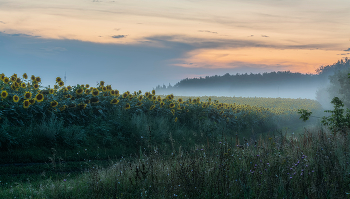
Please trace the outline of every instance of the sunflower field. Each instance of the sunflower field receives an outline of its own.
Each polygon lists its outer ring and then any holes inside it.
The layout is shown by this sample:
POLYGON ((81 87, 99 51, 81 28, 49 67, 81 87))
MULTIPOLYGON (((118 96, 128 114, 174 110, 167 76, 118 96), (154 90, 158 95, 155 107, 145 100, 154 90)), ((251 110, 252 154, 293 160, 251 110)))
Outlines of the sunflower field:
POLYGON ((101 81, 94 88, 89 85, 79 84, 75 86, 65 86, 61 78, 57 76, 54 88, 42 88, 41 83, 41 78, 33 75, 29 78, 25 72, 22 77, 18 77, 16 73, 7 78, 4 74, 0 74, 0 90, 1 94, 0 115, 0 124, 6 118, 13 125, 18 125, 23 126, 28 124, 32 119, 39 120, 53 115, 64 120, 65 125, 70 125, 74 124, 85 125, 100 116, 108 119, 108 113, 113 109, 118 109, 122 111, 126 114, 136 114, 141 112, 153 115, 160 115, 165 116, 178 123, 185 124, 194 119, 200 120, 208 118, 216 122, 225 122, 230 126, 238 130, 250 125, 259 126, 273 114, 269 109, 256 106, 237 104, 221 103, 217 100, 212 101, 210 97, 204 101, 202 98, 198 98, 183 100, 182 98, 171 95, 163 96, 156 95, 155 91, 142 93, 142 91, 132 93, 128 91, 122 93, 101 81))

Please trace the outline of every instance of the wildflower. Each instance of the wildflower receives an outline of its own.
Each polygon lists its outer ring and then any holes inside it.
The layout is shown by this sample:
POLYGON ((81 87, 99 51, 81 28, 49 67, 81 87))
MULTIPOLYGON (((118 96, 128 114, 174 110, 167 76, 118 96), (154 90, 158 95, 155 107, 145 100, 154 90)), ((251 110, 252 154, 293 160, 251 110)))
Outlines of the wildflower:
POLYGON ((153 110, 155 107, 155 105, 152 105, 149 110, 153 110))
POLYGON ((174 120, 174 122, 177 122, 178 118, 176 117, 174 120))
POLYGON ((126 103, 125 107, 126 111, 128 109, 130 109, 130 104, 128 103, 126 103))
POLYGON ((112 99, 110 103, 111 104, 118 104, 119 102, 119 100, 115 98, 116 99, 112 99))
POLYGON ((76 90, 76 94, 79 95, 81 95, 83 93, 83 89, 81 88, 80 88, 76 90))
POLYGON ((51 106, 52 107, 56 107, 58 104, 58 102, 54 100, 55 101, 50 102, 51 106))
POLYGON ((28 77, 26 73, 24 73, 23 76, 24 79, 27 79, 28 77))
POLYGON ((40 77, 36 77, 35 80, 36 82, 40 83, 41 82, 41 78, 40 77))
POLYGON ((58 84, 61 80, 62 81, 60 77, 58 77, 57 76, 56 81, 58 84))
POLYGON ((104 86, 105 82, 104 81, 100 81, 100 86, 104 86))
POLYGON ((99 96, 99 92, 98 89, 94 88, 92 91, 92 94, 95 98, 98 94, 99 96))

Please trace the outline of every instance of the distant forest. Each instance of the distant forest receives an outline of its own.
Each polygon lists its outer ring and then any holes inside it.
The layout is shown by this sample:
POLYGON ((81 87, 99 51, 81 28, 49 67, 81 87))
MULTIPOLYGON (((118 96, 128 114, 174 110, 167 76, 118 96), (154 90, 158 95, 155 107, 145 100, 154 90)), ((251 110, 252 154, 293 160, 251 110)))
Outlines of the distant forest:
POLYGON ((270 88, 278 86, 276 85, 286 88, 296 88, 305 86, 318 87, 327 84, 329 76, 334 74, 337 71, 341 71, 345 69, 350 69, 350 60, 346 56, 345 60, 340 60, 332 65, 322 66, 315 71, 318 74, 311 74, 293 73, 289 71, 269 72, 254 74, 250 73, 231 75, 227 73, 221 76, 217 75, 197 78, 187 78, 180 81, 173 86, 169 85, 158 85, 155 89, 158 94, 162 94, 177 93, 177 91, 192 90, 214 89, 218 88, 227 90, 227 91, 239 89, 254 88, 270 88))

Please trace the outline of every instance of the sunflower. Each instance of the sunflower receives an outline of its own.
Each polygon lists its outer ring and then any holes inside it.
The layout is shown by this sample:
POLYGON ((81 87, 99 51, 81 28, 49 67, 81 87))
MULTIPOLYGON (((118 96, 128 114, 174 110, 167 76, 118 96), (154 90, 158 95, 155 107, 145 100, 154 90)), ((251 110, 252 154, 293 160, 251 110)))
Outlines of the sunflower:
POLYGON ((193 99, 192 103, 197 103, 197 100, 195 99, 193 99))
POLYGON ((107 91, 107 87, 102 86, 102 91, 105 92, 107 91))
POLYGON ((25 109, 29 107, 30 103, 29 100, 25 100, 24 102, 23 100, 23 108, 25 108, 25 109))
POLYGON ((92 95, 95 97, 99 95, 99 90, 95 88, 92 90, 92 95))
POLYGON ((31 77, 32 82, 33 80, 34 82, 36 78, 33 74, 31 77))
POLYGON ((81 109, 85 109, 87 105, 87 104, 82 103, 78 105, 78 108, 81 109))
POLYGON ((156 91, 155 93, 155 90, 152 90, 152 95, 155 95, 156 91))
POLYGON ((206 108, 206 103, 203 103, 202 108, 206 108))
POLYGON ((141 94, 138 98, 139 101, 141 102, 143 98, 143 96, 141 94))
POLYGON ((79 85, 83 88, 86 86, 83 84, 79 85))
POLYGON ((18 91, 18 86, 17 88, 15 84, 12 84, 11 87, 12 90, 14 90, 18 91))
POLYGON ((108 91, 112 90, 112 89, 111 85, 107 85, 106 87, 108 91))
POLYGON ((39 85, 38 84, 34 84, 34 89, 39 89, 39 85))
POLYGON ((90 94, 91 89, 90 91, 90 89, 86 89, 85 92, 85 94, 88 94, 86 95, 90 94))
POLYGON ((171 112, 174 116, 175 112, 175 109, 171 109, 171 112))
POLYGON ((67 98, 72 98, 72 95, 68 94, 63 97, 67 98))
POLYGON ((89 104, 90 104, 90 100, 85 100, 84 103, 89 104))
POLYGON ((63 105, 63 106, 59 108, 61 112, 62 111, 64 110, 69 107, 67 105, 63 105))
POLYGON ((16 95, 13 96, 13 100, 16 104, 18 102, 20 98, 16 95))
POLYGON ((119 100, 115 98, 116 99, 112 99, 110 102, 110 104, 118 104, 119 102, 119 100))
POLYGON ((24 88, 26 88, 26 84, 25 83, 21 83, 21 87, 24 88))
POLYGON ((40 83, 41 82, 41 78, 40 77, 36 77, 35 80, 36 82, 40 83))
POLYGON ((118 97, 119 95, 119 90, 114 90, 116 96, 118 97))
POLYGON ((124 98, 128 97, 129 94, 126 92, 124 93, 123 93, 122 97, 124 98))
POLYGON ((143 103, 139 102, 135 105, 137 106, 141 106, 142 104, 143 103))
POLYGON ((35 99, 29 99, 30 105, 33 105, 35 103, 35 99))
POLYGON ((54 100, 55 101, 50 102, 51 106, 52 107, 56 107, 58 104, 58 102, 54 100))
POLYGON ((183 101, 182 98, 179 98, 178 101, 180 103, 184 102, 183 101))
POLYGON ((12 75, 10 79, 12 82, 16 82, 17 78, 18 77, 13 76, 12 75))
POLYGON ((172 98, 170 97, 172 96, 168 95, 167 94, 166 99, 170 100, 172 98))
POLYGON ((71 104, 67 107, 71 108, 75 108, 76 106, 76 104, 71 104))
POLYGON ((24 80, 25 79, 29 78, 28 77, 28 76, 25 72, 23 75, 24 80))
POLYGON ((174 97, 174 95, 172 94, 170 96, 172 100, 174 97))
POLYGON ((59 81, 58 84, 60 87, 64 86, 64 82, 63 81, 59 81))
POLYGON ((174 122, 177 122, 178 120, 177 116, 174 120, 174 122))
POLYGON ((100 81, 100 86, 104 86, 105 82, 104 81, 100 81))
POLYGON ((32 97, 32 93, 28 92, 27 91, 24 95, 24 96, 26 99, 30 99, 32 97))
POLYGON ((50 94, 54 94, 55 90, 54 89, 50 89, 49 92, 50 94))
POLYGON ((141 94, 143 92, 140 90, 139 89, 138 94, 141 94))
POLYGON ((4 80, 5 76, 5 74, 3 73, 1 74, 0 75, 0 79, 3 80, 4 80))
POLYGON ((17 78, 17 74, 13 73, 15 74, 11 75, 17 78))
POLYGON ((130 107, 131 107, 129 103, 126 103, 125 105, 125 109, 130 109, 130 107))
POLYGON ((110 95, 115 96, 115 91, 114 90, 110 90, 110 95))
POLYGON ((10 80, 8 77, 4 77, 3 82, 7 84, 11 81, 10 80))
POLYGON ((80 88, 76 90, 76 94, 79 95, 83 94, 83 91, 85 91, 81 88, 80 88))
POLYGON ((133 95, 129 94, 128 98, 129 96, 129 100, 132 100, 133 99, 133 95))
POLYGON ((165 105, 165 103, 163 102, 161 102, 160 105, 161 106, 165 105))
POLYGON ((67 89, 70 90, 73 88, 69 85, 68 87, 67 85, 67 89))
POLYGON ((17 78, 16 81, 16 83, 21 83, 22 82, 20 78, 17 78))
POLYGON ((85 87, 88 88, 90 87, 89 84, 86 84, 85 87))
POLYGON ((74 100, 75 100, 75 97, 73 96, 69 99, 74 100))
POLYGON ((182 109, 180 105, 178 105, 177 108, 179 110, 181 110, 182 109))
POLYGON ((44 98, 43 94, 39 94, 41 93, 37 94, 35 97, 35 99, 37 102, 41 102, 45 99, 44 98))
POLYGON ((145 95, 147 97, 151 94, 148 92, 146 92, 145 95))
POLYGON ((174 102, 173 104, 172 102, 169 106, 170 108, 174 108, 175 106, 174 102))
POLYGON ((102 95, 105 96, 109 96, 109 94, 110 93, 106 92, 102 95))
POLYGON ((149 110, 153 110, 155 107, 155 105, 152 105, 149 110))
POLYGON ((58 85, 54 85, 54 89, 58 89, 60 87, 58 85))
POLYGON ((89 100, 93 103, 98 103, 99 101, 100 100, 96 97, 94 97, 89 100))
POLYGON ((56 80, 57 84, 58 83, 63 80, 59 77, 57 77, 56 80))
POLYGON ((157 100, 156 96, 152 96, 152 101, 153 101, 157 100))

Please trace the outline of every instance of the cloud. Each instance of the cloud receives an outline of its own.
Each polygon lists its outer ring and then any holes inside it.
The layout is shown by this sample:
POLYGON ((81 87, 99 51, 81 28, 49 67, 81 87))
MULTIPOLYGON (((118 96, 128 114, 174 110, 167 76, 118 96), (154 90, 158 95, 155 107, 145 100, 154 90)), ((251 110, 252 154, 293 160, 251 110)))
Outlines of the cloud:
POLYGON ((350 51, 350 48, 346 49, 348 50, 343 50, 346 51, 350 51))
POLYGON ((127 36, 128 35, 115 35, 110 37, 114 38, 123 38, 127 36))
POLYGON ((1 21, 0 22, 0 23, 5 24, 7 24, 5 22, 1 21))
POLYGON ((270 37, 266 35, 265 35, 261 35, 261 37, 270 37))
POLYGON ((8 34, 11 36, 31 36, 33 35, 23 34, 18 33, 16 34, 8 34))
POLYGON ((113 30, 119 31, 120 29, 121 28, 116 28, 113 30))
POLYGON ((249 37, 253 37, 255 35, 249 35, 251 36, 247 36, 249 37))
POLYGON ((206 30, 198 30, 198 32, 206 32, 215 34, 219 34, 216 32, 214 32, 206 30))

